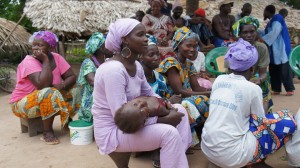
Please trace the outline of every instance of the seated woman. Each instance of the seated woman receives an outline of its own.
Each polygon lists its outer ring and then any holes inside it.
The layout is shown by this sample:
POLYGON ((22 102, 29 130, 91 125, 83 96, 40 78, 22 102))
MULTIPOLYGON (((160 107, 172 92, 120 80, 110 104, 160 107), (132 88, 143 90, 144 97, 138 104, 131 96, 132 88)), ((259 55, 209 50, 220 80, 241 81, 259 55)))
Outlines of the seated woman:
POLYGON ((254 70, 253 66, 255 65, 258 59, 258 54, 255 47, 243 39, 239 39, 239 41, 231 45, 225 56, 225 60, 229 62, 229 66, 233 73, 227 75, 221 75, 217 77, 213 85, 210 101, 209 117, 205 123, 203 130, 201 145, 203 153, 207 156, 208 160, 220 167, 241 167, 245 166, 262 168, 266 167, 270 167, 263 162, 268 155, 280 149, 293 133, 296 129, 296 123, 292 114, 286 110, 265 114, 263 106, 262 90, 259 86, 249 81, 254 70))
POLYGON ((172 45, 174 50, 177 54, 175 58, 171 57, 165 59, 161 62, 157 71, 164 75, 167 80, 168 96, 171 96, 175 94, 180 95, 184 98, 181 104, 187 109, 189 116, 191 126, 193 133, 193 146, 199 143, 198 137, 195 131, 195 127, 203 124, 208 116, 208 98, 203 95, 208 95, 211 93, 209 91, 205 91, 206 89, 199 86, 197 80, 198 76, 194 66, 189 59, 193 57, 197 52, 196 48, 198 47, 197 39, 197 35, 185 27, 177 30, 174 36, 172 45))
POLYGON ((146 14, 143 19, 142 23, 146 28, 146 32, 156 37, 158 41, 158 45, 160 53, 161 58, 162 60, 167 57, 173 56, 175 55, 171 46, 171 41, 174 33, 173 29, 174 29, 173 21, 172 23, 171 17, 162 14, 161 11, 162 7, 166 5, 166 4, 165 0, 149 0, 149 4, 151 5, 151 14, 146 14))
POLYGON ((146 80, 143 69, 137 59, 143 52, 146 48, 147 44, 146 29, 141 23, 134 19, 119 19, 109 26, 109 31, 105 43, 106 48, 115 54, 110 60, 105 62, 98 68, 95 76, 93 98, 94 103, 92 107, 92 111, 94 124, 94 135, 100 154, 108 154, 119 168, 128 167, 131 152, 150 151, 160 148, 160 159, 161 167, 168 168, 188 168, 188 164, 185 152, 191 144, 191 134, 189 128, 187 115, 182 116, 182 112, 186 114, 186 110, 182 106, 174 105, 180 113, 172 111, 165 117, 150 117, 146 119, 144 126, 135 133, 131 134, 124 134, 117 126, 114 120, 116 112, 123 104, 140 96, 157 96, 152 90, 146 80))
POLYGON ((43 137, 40 139, 45 142, 52 145, 60 143, 58 139, 55 135, 52 127, 54 118, 57 114, 61 116, 61 126, 64 127, 68 122, 70 117, 74 116, 80 106, 80 97, 78 93, 78 89, 73 87, 76 81, 76 76, 73 72, 70 66, 63 57, 56 53, 51 52, 56 46, 58 40, 55 34, 49 31, 40 31, 35 33, 30 37, 29 41, 32 45, 33 55, 27 55, 22 62, 18 65, 17 72, 17 83, 15 89, 12 94, 10 101, 13 113, 18 117, 27 118, 33 118, 42 117, 43 123, 43 137))
POLYGON ((77 85, 81 87, 82 87, 81 94, 82 99, 81 100, 81 106, 78 112, 78 116, 79 120, 83 120, 87 122, 93 122, 92 116, 91 109, 93 102, 93 95, 92 97, 93 92, 94 80, 96 70, 105 60, 107 56, 108 58, 112 56, 112 54, 108 52, 105 48, 104 41, 105 43, 105 39, 102 33, 98 32, 97 32, 92 34, 92 35, 89 39, 86 44, 86 53, 92 55, 91 58, 86 58, 83 62, 80 69, 79 75, 77 81, 77 85))
POLYGON ((162 117, 167 116, 170 112, 172 110, 177 110, 170 105, 168 105, 163 99, 156 97, 152 97, 140 96, 126 103, 119 108, 116 113, 114 118, 115 122, 119 129, 123 131, 125 133, 134 133, 144 126, 145 122, 148 117, 162 117))
POLYGON ((168 94, 168 90, 165 78, 158 72, 154 70, 158 68, 158 67, 161 61, 159 54, 159 51, 157 45, 157 41, 155 37, 151 35, 147 35, 148 39, 148 46, 147 48, 139 59, 140 62, 143 68, 147 81, 151 87, 153 91, 161 97, 163 98, 167 98, 168 96, 168 100, 173 104, 177 103, 181 103, 181 96, 179 95, 175 95, 175 94, 171 96, 168 94))

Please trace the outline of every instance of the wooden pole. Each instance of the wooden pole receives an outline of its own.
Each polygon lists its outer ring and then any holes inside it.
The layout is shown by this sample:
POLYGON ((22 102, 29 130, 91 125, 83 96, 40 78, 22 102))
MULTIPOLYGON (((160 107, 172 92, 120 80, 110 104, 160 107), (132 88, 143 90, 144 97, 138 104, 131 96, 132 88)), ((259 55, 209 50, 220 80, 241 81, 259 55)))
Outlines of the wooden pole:
POLYGON ((2 48, 5 44, 6 42, 12 34, 16 29, 19 24, 24 17, 25 15, 25 13, 23 13, 23 14, 13 29, 3 42, 0 47, 0 49, 4 51, 2 48))

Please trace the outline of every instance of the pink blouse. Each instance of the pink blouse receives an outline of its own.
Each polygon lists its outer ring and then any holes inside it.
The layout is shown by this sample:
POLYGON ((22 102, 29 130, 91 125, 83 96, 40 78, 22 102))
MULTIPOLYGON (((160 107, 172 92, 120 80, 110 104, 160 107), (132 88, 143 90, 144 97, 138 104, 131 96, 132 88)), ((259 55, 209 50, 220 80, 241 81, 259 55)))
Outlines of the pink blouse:
MULTIPOLYGON (((18 101, 22 99, 22 98, 36 90, 36 88, 29 79, 29 75, 37 72, 41 72, 42 70, 42 63, 30 55, 27 55, 22 62, 18 65, 17 72, 17 83, 15 88, 10 99, 10 103, 13 103, 18 101)), ((56 53, 52 53, 53 56, 56 64, 56 68, 52 71, 53 77, 53 84, 60 84, 62 80, 61 76, 70 68, 70 66, 64 58, 60 55, 56 53)))

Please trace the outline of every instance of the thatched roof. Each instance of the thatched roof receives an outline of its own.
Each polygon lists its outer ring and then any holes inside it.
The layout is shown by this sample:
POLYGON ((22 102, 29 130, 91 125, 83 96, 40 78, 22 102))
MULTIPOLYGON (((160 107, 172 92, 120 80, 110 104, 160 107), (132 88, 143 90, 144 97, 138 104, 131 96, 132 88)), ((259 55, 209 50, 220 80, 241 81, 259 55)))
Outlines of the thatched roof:
POLYGON ((91 1, 83 0, 79 1, 69 0, 31 0, 26 2, 24 11, 29 19, 33 22, 33 26, 42 29, 46 29, 51 30, 57 33, 66 35, 75 34, 78 36, 83 35, 88 35, 93 32, 98 31, 104 31, 108 29, 109 24, 119 18, 129 17, 133 16, 136 11, 140 9, 145 11, 148 7, 146 0, 107 0, 91 1))
MULTIPOLYGON (((300 10, 294 9, 286 5, 282 2, 278 0, 235 0, 234 2, 234 6, 231 13, 233 15, 235 15, 241 12, 241 9, 244 3, 249 2, 252 6, 252 11, 251 15, 258 18, 262 26, 260 27, 263 28, 266 24, 268 22, 263 20, 263 14, 264 8, 268 5, 273 5, 277 8, 276 9, 277 14, 278 12, 281 8, 285 8, 287 9, 289 13, 287 17, 285 19, 288 27, 298 29, 300 29, 300 10)), ((201 7, 206 10, 206 14, 209 19, 213 19, 211 18, 220 12, 219 11, 218 5, 222 0, 202 0, 200 1, 199 2, 199 7, 201 7)), ((185 6, 186 0, 181 0, 185 8, 185 6)))
MULTIPOLYGON (((29 43, 28 44, 28 40, 31 35, 31 34, 26 31, 22 26, 18 25, 17 27, 5 43, 4 47, 3 45, 3 49, 4 50, 0 50, 0 52, 6 51, 4 52, 10 53, 10 51, 14 51, 13 52, 17 51, 21 53, 21 54, 25 54, 28 53, 28 52, 31 47, 29 43)), ((16 24, 17 23, 4 19, 5 18, 0 18, 0 46, 6 38, 14 28, 16 24)))

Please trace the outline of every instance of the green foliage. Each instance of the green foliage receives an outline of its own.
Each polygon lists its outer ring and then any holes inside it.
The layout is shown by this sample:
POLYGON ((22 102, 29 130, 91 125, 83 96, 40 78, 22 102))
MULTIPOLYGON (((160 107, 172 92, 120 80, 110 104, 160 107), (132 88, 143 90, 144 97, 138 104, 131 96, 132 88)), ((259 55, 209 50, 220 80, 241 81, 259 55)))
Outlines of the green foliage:
POLYGON ((300 0, 279 0, 281 1, 292 7, 296 9, 300 9, 300 0))
MULTIPOLYGON (((0 17, 16 22, 18 22, 21 17, 23 13, 23 8, 24 10, 26 0, 1 0, 0 3, 0 17)), ((37 29, 34 27, 32 27, 32 22, 26 17, 24 17, 20 23, 20 25, 24 27, 28 32, 32 33, 36 31, 37 29)))
POLYGON ((83 62, 84 59, 89 57, 90 56, 85 53, 85 49, 83 48, 73 48, 72 50, 68 50, 66 51, 67 57, 67 61, 70 63, 79 63, 83 62))

